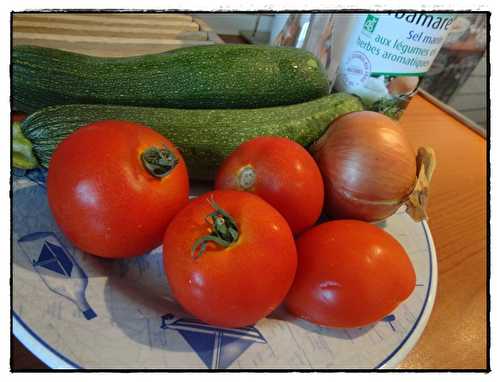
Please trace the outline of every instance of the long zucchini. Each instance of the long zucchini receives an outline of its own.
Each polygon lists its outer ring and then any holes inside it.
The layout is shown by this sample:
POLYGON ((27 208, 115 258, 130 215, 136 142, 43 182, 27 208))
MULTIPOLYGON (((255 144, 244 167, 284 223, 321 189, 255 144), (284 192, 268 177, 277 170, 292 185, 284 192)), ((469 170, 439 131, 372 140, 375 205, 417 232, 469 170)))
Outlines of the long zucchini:
POLYGON ((28 46, 15 46, 12 53, 13 101, 14 109, 30 113, 47 106, 71 104, 100 104, 202 109, 225 108, 254 108, 302 103, 328 94, 328 81, 325 73, 318 61, 312 54, 302 49, 248 45, 219 45, 186 47, 159 54, 120 58, 105 58, 88 56, 47 48, 28 46))
POLYGON ((191 178, 210 179, 224 158, 240 144, 249 139, 263 135, 274 135, 287 137, 305 146, 310 145, 322 135, 332 120, 345 113, 362 110, 362 105, 356 97, 343 93, 338 93, 297 105, 256 109, 196 110, 150 108, 139 107, 80 105, 72 105, 49 107, 35 113, 28 117, 21 126, 23 134, 30 140, 36 157, 43 166, 48 166, 52 153, 59 142, 81 126, 100 120, 128 120, 144 124, 156 130, 171 140, 181 151, 187 163, 191 178))

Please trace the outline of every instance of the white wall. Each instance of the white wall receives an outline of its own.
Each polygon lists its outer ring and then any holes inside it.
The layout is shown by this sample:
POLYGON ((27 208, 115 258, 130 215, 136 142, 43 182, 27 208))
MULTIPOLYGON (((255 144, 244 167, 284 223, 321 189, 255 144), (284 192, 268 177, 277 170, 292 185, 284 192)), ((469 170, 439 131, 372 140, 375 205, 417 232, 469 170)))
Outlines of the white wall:
MULTIPOLYGON (((239 35, 239 31, 253 31, 256 24, 258 14, 234 14, 229 13, 225 14, 205 14, 201 13, 199 14, 191 14, 194 16, 199 17, 205 21, 219 34, 239 35)), ((261 18, 258 31, 263 32, 270 32, 273 15, 262 15, 261 18)))
POLYGON ((458 111, 482 126, 486 128, 487 112, 487 104, 486 83, 488 79, 486 75, 486 58, 484 56, 465 83, 456 92, 449 101, 449 105, 453 107, 458 111))

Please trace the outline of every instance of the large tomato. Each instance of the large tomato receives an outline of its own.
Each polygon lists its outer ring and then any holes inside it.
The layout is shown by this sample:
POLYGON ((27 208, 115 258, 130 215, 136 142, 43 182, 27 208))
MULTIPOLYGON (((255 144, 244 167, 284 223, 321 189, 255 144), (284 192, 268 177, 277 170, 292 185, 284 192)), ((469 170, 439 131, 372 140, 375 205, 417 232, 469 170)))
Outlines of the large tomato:
POLYGON ((170 141, 153 130, 144 126, 122 121, 100 121, 77 130, 59 144, 54 153, 49 166, 47 184, 49 204, 56 221, 65 235, 78 247, 84 251, 102 257, 118 258, 140 255, 160 245, 168 224, 173 217, 188 201, 189 184, 186 166, 181 155, 170 141))
POLYGON ((350 220, 340 220, 321 224, 303 233, 296 242, 298 253, 298 265, 296 277, 285 302, 287 309, 292 313, 311 322, 330 327, 346 328, 363 326, 379 320, 392 311, 409 296, 415 287, 416 277, 410 260, 402 246, 390 235, 378 227, 365 222, 350 220))
POLYGON ((196 317, 210 324, 227 327, 239 327, 252 324, 264 317, 276 308, 282 301, 291 286, 297 266, 297 256, 293 236, 287 222, 275 209, 262 199, 250 193, 227 190, 207 193, 191 201, 182 211, 178 213, 169 226, 164 237, 164 265, 169 284, 175 297, 184 308, 196 317))
POLYGON ((298 233, 311 226, 316 222, 322 211, 324 195, 324 187, 320 170, 311 155, 301 146, 295 142, 286 138, 270 136, 254 138, 242 144, 225 160, 218 172, 215 185, 215 189, 232 189, 252 192, 260 196, 278 210, 288 222, 294 234, 298 233))

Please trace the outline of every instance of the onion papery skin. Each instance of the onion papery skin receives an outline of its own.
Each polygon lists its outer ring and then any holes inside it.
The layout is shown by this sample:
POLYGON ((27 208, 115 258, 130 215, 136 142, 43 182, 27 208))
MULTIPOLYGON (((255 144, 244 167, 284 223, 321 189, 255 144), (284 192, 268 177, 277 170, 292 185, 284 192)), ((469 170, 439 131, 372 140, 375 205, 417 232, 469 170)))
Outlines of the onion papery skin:
POLYGON ((325 187, 325 211, 333 219, 357 219, 371 222, 382 220, 395 213, 408 198, 416 184, 416 155, 401 127, 393 120, 379 113, 368 111, 361 111, 347 114, 333 121, 325 134, 311 147, 311 151, 321 171, 325 187))

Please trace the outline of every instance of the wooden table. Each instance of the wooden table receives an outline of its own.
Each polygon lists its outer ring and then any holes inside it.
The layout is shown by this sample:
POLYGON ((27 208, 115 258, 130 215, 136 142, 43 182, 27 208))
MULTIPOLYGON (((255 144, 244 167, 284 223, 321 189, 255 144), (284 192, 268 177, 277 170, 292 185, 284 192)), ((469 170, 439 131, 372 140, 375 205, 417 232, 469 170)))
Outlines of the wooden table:
POLYGON ((432 182, 428 213, 430 227, 436 248, 438 263, 438 288, 433 312, 419 342, 400 365, 401 369, 483 369, 487 367, 487 298, 486 294, 487 276, 487 198, 486 194, 487 180, 487 144, 484 138, 422 97, 417 95, 411 102, 401 121, 402 125, 414 146, 429 145, 436 149, 437 165, 432 182))

